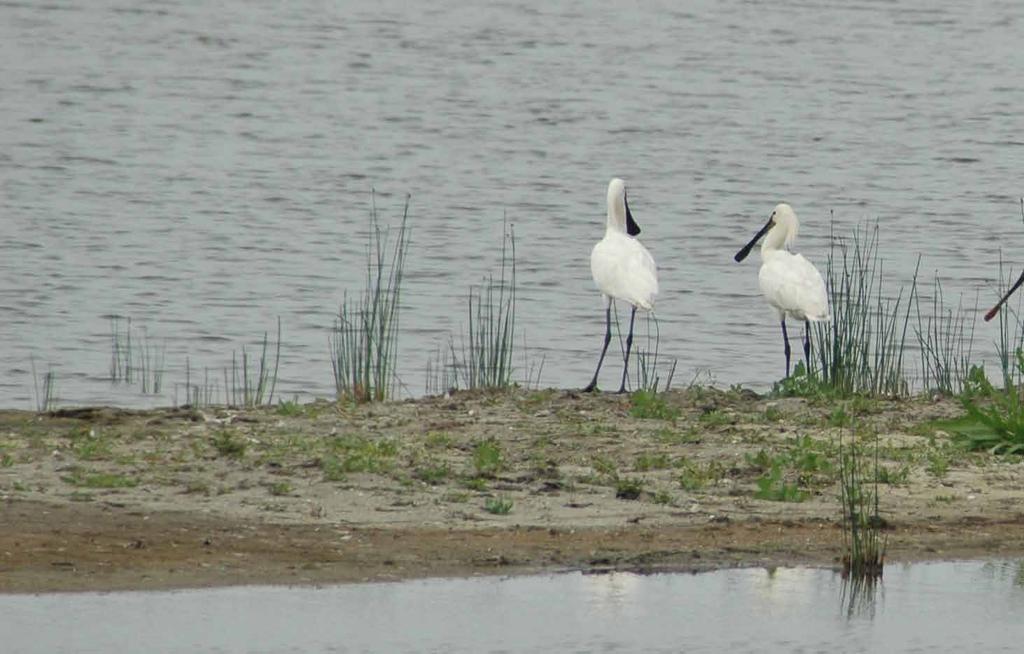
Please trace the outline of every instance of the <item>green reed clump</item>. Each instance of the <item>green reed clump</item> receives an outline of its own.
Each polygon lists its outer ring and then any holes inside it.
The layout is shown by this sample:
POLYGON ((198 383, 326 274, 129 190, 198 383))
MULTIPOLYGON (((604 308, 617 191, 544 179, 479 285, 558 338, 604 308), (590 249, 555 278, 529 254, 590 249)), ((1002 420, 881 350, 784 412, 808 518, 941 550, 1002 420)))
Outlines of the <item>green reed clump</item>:
POLYGON ((936 277, 929 314, 922 314, 920 302, 915 303, 917 322, 915 330, 921 361, 922 386, 925 390, 936 391, 948 395, 957 395, 962 392, 972 365, 972 354, 975 322, 974 317, 977 313, 977 301, 973 311, 966 311, 959 300, 955 309, 945 307, 941 282, 936 277))
POLYGON ((514 229, 510 226, 504 231, 501 253, 500 273, 498 279, 489 274, 482 285, 471 289, 468 298, 468 340, 463 340, 460 357, 456 353, 454 343, 450 344, 452 359, 457 362, 455 370, 459 373, 463 387, 468 389, 483 388, 505 388, 512 384, 516 295, 516 265, 514 229))
MULTIPOLYGON (((1018 293, 1013 306, 1008 302, 997 315, 999 328, 999 337, 995 345, 1001 373, 1004 389, 1014 388, 1021 385, 1024 380, 1024 371, 1017 365, 1019 352, 1024 348, 1024 321, 1020 320, 1021 310, 1021 299, 1024 298, 1024 293, 1018 293)), ((1006 278, 1003 273, 1003 263, 1000 255, 999 272, 999 282, 997 286, 997 293, 1000 298, 1007 292, 1008 286, 1002 281, 1006 278)))
POLYGON ((363 401, 381 401, 393 396, 395 387, 401 281, 409 242, 407 225, 409 200, 407 195, 401 223, 393 249, 388 253, 390 230, 379 225, 375 202, 371 201, 370 230, 367 263, 366 287, 360 296, 352 298, 345 294, 328 340, 337 396, 363 401))
POLYGON ((130 384, 138 382, 142 393, 160 394, 162 387, 166 349, 166 344, 157 345, 151 340, 145 327, 135 329, 141 330, 141 336, 136 336, 133 341, 133 327, 131 317, 115 316, 110 317, 111 329, 111 353, 109 369, 111 382, 130 384))
POLYGON ((425 378, 425 395, 438 395, 450 392, 458 388, 459 378, 456 361, 451 343, 445 347, 436 347, 434 354, 426 363, 425 378))
POLYGON ((839 459, 840 497, 842 509, 844 553, 842 558, 843 564, 843 574, 858 578, 876 578, 882 575, 887 540, 881 534, 883 522, 879 513, 878 476, 878 448, 876 436, 874 461, 867 460, 860 446, 851 438, 850 444, 844 447, 842 436, 839 437, 839 459))
POLYGON ((164 371, 164 363, 166 351, 166 344, 157 345, 151 341, 148 335, 144 330, 137 362, 137 367, 141 393, 150 393, 157 394, 161 393, 164 371))
POLYGON ((111 346, 110 377, 113 382, 132 383, 132 360, 131 317, 124 318, 125 326, 122 330, 122 317, 114 315, 110 317, 111 329, 111 346))
POLYGON ((893 300, 883 293, 883 266, 878 251, 878 224, 873 229, 857 228, 851 240, 832 238, 826 269, 825 279, 832 310, 831 322, 814 324, 812 371, 832 394, 843 396, 862 394, 901 396, 909 393, 909 385, 903 368, 911 311, 917 295, 917 268, 911 281, 909 292, 901 287, 893 300))
POLYGON ((277 326, 277 337, 274 346, 272 363, 270 357, 271 352, 267 332, 264 333, 259 359, 252 359, 243 344, 240 358, 232 350, 231 369, 224 368, 224 389, 227 403, 234 406, 250 407, 273 403, 273 396, 276 386, 280 357, 281 335, 281 321, 278 317, 277 326))
MULTIPOLYGON (((185 405, 196 408, 213 405, 215 401, 217 392, 217 386, 216 381, 211 381, 209 371, 209 369, 204 367, 203 372, 202 383, 199 383, 198 379, 193 380, 193 375, 189 357, 186 357, 186 379, 184 387, 185 389, 185 405)), ((175 404, 177 404, 177 383, 175 386, 175 404)))
MULTIPOLYGON (((514 340, 516 303, 516 261, 514 229, 509 225, 503 232, 499 277, 488 275, 479 287, 471 287, 468 297, 468 326, 457 346, 454 337, 449 336, 447 350, 438 349, 427 365, 427 393, 444 392, 461 387, 466 389, 487 388, 506 388, 513 384, 513 358, 516 349, 514 340)), ((527 387, 538 385, 543 367, 543 358, 538 364, 529 360, 524 343, 524 368, 527 376, 523 382, 527 387)))
MULTIPOLYGON (((660 329, 656 316, 652 313, 645 313, 643 320, 643 340, 635 338, 636 342, 632 356, 634 363, 632 368, 637 390, 649 391, 653 393, 668 391, 673 380, 677 364, 677 358, 665 359, 660 352, 660 329)), ((618 333, 623 356, 625 356, 625 343, 619 330, 618 313, 616 308, 615 322, 618 333)))
POLYGON ((42 413, 52 411, 56 406, 57 397, 56 394, 56 374, 51 370, 46 370, 41 379, 37 373, 34 361, 34 357, 30 357, 34 387, 36 406, 37 412, 42 413))

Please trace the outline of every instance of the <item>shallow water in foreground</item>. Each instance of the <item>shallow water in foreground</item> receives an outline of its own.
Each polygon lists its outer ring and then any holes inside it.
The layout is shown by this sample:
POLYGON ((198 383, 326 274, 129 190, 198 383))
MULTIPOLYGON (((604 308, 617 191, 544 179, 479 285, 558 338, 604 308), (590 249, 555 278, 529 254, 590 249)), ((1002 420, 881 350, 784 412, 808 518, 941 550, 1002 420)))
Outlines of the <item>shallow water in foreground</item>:
POLYGON ((800 568, 723 570, 695 575, 572 574, 511 578, 440 579, 313 588, 291 587, 243 587, 174 592, 0 596, 0 619, 7 653, 132 651, 144 641, 147 652, 729 652, 781 651, 812 652, 979 652, 1018 651, 1024 636, 1024 566, 1018 561, 970 561, 888 566, 884 580, 873 588, 854 589, 831 570, 800 568))

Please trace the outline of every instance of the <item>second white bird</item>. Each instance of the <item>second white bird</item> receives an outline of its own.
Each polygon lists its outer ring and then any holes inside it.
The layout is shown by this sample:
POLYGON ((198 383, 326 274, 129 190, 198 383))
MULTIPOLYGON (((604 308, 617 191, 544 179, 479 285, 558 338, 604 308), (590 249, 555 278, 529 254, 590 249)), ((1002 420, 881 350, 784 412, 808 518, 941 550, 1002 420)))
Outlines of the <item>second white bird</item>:
POLYGON ((797 216, 789 204, 781 203, 776 206, 764 227, 734 256, 737 262, 743 261, 760 238, 765 235, 761 248, 762 263, 759 273, 759 285, 763 296, 778 313, 784 340, 787 378, 790 373, 790 348, 786 325, 786 315, 805 322, 804 352, 806 365, 810 363, 810 321, 830 321, 830 314, 825 283, 819 271, 804 256, 787 251, 796 239, 798 228, 797 216))

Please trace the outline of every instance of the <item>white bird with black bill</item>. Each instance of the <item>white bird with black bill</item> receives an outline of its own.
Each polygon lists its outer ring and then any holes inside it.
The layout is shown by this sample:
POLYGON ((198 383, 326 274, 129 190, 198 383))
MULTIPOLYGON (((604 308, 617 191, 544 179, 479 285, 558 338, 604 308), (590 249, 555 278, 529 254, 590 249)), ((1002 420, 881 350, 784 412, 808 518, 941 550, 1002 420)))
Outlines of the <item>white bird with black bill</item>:
POLYGON ((788 249, 795 241, 798 229, 797 216, 789 204, 781 203, 774 208, 767 222, 747 244, 733 257, 737 263, 743 261, 758 241, 764 237, 761 247, 762 264, 759 273, 759 285, 763 296, 777 312, 783 334, 786 363, 786 377, 790 374, 790 348, 786 324, 786 316, 805 321, 804 351, 805 361, 809 367, 810 349, 810 322, 830 321, 830 313, 825 283, 819 271, 803 255, 791 253, 788 249))

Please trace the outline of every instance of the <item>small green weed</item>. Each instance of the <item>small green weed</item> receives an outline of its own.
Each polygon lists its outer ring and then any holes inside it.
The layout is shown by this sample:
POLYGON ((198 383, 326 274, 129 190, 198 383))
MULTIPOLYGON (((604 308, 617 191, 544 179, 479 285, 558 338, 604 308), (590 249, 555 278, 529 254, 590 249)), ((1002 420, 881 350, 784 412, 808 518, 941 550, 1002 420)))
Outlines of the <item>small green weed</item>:
POLYGON ((209 496, 211 492, 209 484, 206 481, 192 480, 185 485, 184 494, 199 494, 209 496))
POLYGON ((71 474, 60 478, 65 482, 75 486, 90 488, 130 488, 138 485, 138 481, 134 479, 121 475, 109 473, 88 473, 78 470, 74 470, 71 474))
POLYGON ((663 453, 642 453, 636 457, 634 465, 634 470, 640 472, 665 469, 670 468, 672 465, 668 456, 663 453))
POLYGON ((682 459, 677 466, 681 469, 677 479, 682 489, 692 492, 701 490, 710 484, 715 483, 724 477, 725 471, 721 464, 713 461, 701 464, 682 459))
POLYGON ((850 423, 850 417, 842 406, 838 406, 831 412, 828 418, 828 425, 835 428, 842 428, 847 427, 850 423))
POLYGON ((442 483, 451 476, 451 468, 446 462, 428 461, 415 468, 414 475, 417 479, 430 485, 438 485, 442 483))
POLYGON ((703 436, 698 430, 691 428, 684 430, 678 430, 674 428, 665 427, 655 431, 653 435, 654 439, 660 442, 671 445, 688 444, 696 444, 702 441, 703 436))
POLYGON ((291 494, 294 489, 290 483, 283 481, 280 482, 272 483, 268 488, 271 495, 278 496, 285 496, 291 494))
POLYGON ((618 469, 615 463, 609 458, 598 455, 593 455, 591 464, 595 471, 600 474, 609 476, 614 478, 618 478, 618 469))
POLYGON ((353 436, 333 438, 328 444, 332 452, 321 460, 321 466, 327 481, 343 481, 348 473, 366 473, 381 474, 390 471, 393 466, 393 459, 397 453, 397 445, 391 440, 374 441, 363 437, 353 436))
POLYGON ((889 467, 881 464, 877 467, 876 474, 876 482, 890 485, 903 485, 909 482, 910 470, 908 465, 901 465, 897 467, 889 467))
POLYGON ((937 478, 945 477, 950 468, 950 462, 948 457, 940 452, 934 451, 928 453, 928 463, 926 467, 926 472, 937 478))
POLYGON ((296 400, 289 401, 280 399, 275 412, 281 416, 298 416, 304 414, 304 407, 296 400))
POLYGON ((701 414, 698 419, 698 422, 706 428, 713 428, 727 425, 732 423, 733 421, 732 417, 716 409, 701 414))
POLYGON ((435 449, 446 449, 452 446, 453 440, 450 434, 444 431, 431 431, 427 433, 425 440, 425 444, 428 448, 435 449))
POLYGON ((229 430, 225 429, 219 432, 213 439, 212 444, 219 455, 231 458, 240 459, 244 456, 247 446, 245 441, 239 436, 229 430))
POLYGON ((503 468, 503 459, 500 446, 497 441, 491 439, 479 442, 474 448, 473 453, 473 461, 474 467, 478 476, 492 478, 503 468))
POLYGON ((500 497, 486 499, 484 509, 489 513, 497 515, 506 515, 510 513, 513 507, 513 500, 501 497, 500 497))
POLYGON ((477 477, 463 478, 460 483, 465 489, 481 492, 486 492, 488 489, 487 482, 485 479, 477 477))
POLYGON ((680 415, 679 409, 668 405, 663 397, 650 390, 638 390, 631 394, 630 398, 631 402, 630 415, 635 418, 644 419, 657 419, 675 421, 680 415))
POLYGON ((672 495, 667 490, 659 490, 653 494, 652 499, 653 502, 660 505, 673 506, 675 505, 675 501, 672 495))
POLYGON ((77 459, 81 460, 92 461, 106 459, 111 456, 111 445, 108 440, 99 438, 87 438, 75 440, 71 450, 77 459))
POLYGON ((773 384, 771 395, 775 397, 792 397, 817 398, 829 395, 829 390, 815 377, 809 374, 803 361, 799 361, 791 375, 773 384))
POLYGON ((777 464, 772 466, 769 472, 756 480, 758 489, 754 494, 755 498, 764 500, 788 502, 801 502, 807 497, 807 493, 799 489, 796 484, 788 483, 785 479, 781 467, 777 464))
POLYGON ((643 480, 637 479, 621 478, 616 480, 615 485, 615 497, 619 499, 634 500, 639 499, 643 492, 643 480))

